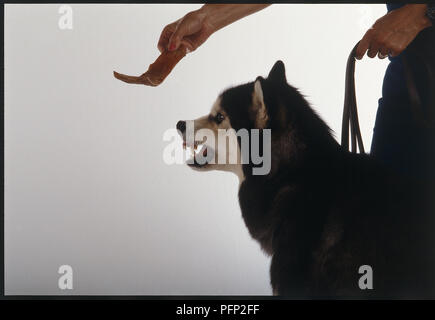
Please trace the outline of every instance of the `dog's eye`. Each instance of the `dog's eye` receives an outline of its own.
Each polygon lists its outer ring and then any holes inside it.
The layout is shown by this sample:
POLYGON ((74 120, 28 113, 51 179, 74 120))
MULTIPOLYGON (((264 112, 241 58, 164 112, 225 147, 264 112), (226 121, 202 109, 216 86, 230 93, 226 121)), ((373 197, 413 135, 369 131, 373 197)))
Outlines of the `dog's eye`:
POLYGON ((224 120, 224 116, 220 113, 217 113, 216 117, 215 118, 216 123, 219 124, 224 120))

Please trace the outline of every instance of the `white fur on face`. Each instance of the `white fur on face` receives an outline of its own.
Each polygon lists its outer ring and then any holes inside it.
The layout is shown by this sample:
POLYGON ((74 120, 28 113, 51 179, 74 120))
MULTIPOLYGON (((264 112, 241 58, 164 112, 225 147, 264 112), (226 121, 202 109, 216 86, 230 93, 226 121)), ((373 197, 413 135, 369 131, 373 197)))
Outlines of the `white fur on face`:
POLYGON ((221 99, 222 101, 221 97, 218 97, 217 99, 212 106, 212 108, 210 112, 210 115, 214 116, 218 115, 216 114, 222 110, 221 103, 221 99))
MULTIPOLYGON (((214 149, 216 163, 207 165, 199 168, 191 167, 202 171, 209 170, 218 170, 232 172, 238 176, 240 184, 244 179, 241 161, 241 154, 240 147, 237 140, 237 136, 235 131, 231 125, 230 119, 221 106, 221 97, 218 97, 213 105, 209 115, 203 116, 194 120, 194 127, 195 133, 199 130, 204 129, 208 129, 212 131, 215 137, 213 146, 209 146, 214 149), (218 124, 213 120, 220 112, 224 117, 223 121, 218 124)), ((208 145, 206 141, 204 145, 208 145)))

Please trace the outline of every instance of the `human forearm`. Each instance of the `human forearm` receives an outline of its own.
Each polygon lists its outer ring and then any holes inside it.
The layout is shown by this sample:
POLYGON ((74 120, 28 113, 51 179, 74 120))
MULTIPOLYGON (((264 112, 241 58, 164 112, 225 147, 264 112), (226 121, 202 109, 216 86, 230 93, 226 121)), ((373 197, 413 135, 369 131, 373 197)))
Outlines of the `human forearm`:
POLYGON ((206 4, 198 10, 205 15, 205 19, 212 27, 214 32, 228 25, 249 15, 259 11, 271 5, 269 4, 206 4))

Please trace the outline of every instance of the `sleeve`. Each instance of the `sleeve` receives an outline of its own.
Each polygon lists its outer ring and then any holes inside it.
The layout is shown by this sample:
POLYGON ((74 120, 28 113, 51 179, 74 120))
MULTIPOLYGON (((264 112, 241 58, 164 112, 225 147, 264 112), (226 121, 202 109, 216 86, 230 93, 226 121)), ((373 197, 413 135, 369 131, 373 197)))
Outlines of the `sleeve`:
POLYGON ((427 8, 428 6, 427 12, 427 16, 433 21, 431 22, 435 22, 435 1, 430 1, 429 3, 428 1, 427 8))

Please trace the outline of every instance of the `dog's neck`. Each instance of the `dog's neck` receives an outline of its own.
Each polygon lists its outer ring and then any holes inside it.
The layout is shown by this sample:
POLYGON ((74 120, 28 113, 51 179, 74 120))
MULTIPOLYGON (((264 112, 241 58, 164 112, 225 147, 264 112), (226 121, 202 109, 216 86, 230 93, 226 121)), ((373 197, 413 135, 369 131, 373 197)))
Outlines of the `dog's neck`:
POLYGON ((272 143, 272 148, 271 171, 266 175, 253 175, 253 164, 245 164, 240 167, 241 171, 238 174, 240 183, 247 180, 256 183, 260 181, 264 184, 275 184, 279 181, 285 180, 290 183, 294 180, 295 182, 305 176, 317 176, 321 179, 326 177, 331 179, 342 166, 342 163, 346 153, 332 137, 329 139, 325 139, 320 148, 316 148, 302 143, 294 143, 288 148, 283 148, 281 145, 272 143))

